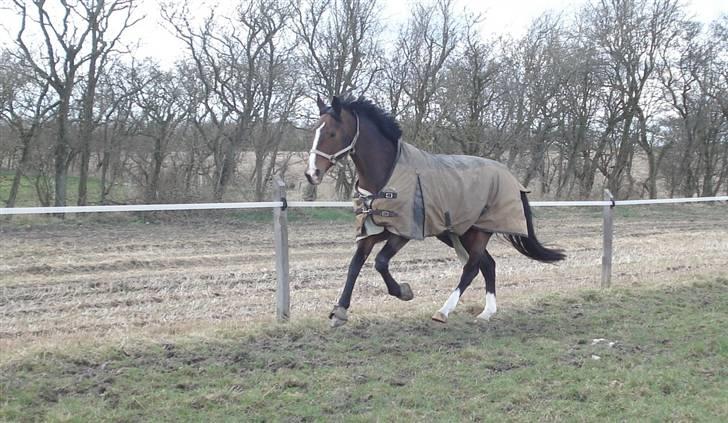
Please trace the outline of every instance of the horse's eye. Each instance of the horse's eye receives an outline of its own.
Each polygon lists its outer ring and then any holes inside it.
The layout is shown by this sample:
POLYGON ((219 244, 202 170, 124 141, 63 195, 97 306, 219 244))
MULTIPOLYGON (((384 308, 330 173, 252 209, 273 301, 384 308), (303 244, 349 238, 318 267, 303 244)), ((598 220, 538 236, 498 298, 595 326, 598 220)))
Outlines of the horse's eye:
POLYGON ((334 137, 335 135, 335 133, 334 132, 330 132, 329 135, 330 137, 334 137))

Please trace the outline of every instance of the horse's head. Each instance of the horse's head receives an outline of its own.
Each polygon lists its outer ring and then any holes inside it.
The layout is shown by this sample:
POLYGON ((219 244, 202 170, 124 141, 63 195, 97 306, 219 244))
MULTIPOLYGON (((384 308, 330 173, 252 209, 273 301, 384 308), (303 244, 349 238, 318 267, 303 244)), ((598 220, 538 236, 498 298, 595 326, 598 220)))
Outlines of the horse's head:
POLYGON ((310 151, 308 166, 305 174, 309 182, 314 185, 320 184, 326 171, 338 161, 354 150, 355 145, 359 135, 359 119, 353 112, 343 109, 341 102, 338 97, 334 96, 329 107, 319 96, 317 100, 320 116, 315 131, 312 147, 310 151))

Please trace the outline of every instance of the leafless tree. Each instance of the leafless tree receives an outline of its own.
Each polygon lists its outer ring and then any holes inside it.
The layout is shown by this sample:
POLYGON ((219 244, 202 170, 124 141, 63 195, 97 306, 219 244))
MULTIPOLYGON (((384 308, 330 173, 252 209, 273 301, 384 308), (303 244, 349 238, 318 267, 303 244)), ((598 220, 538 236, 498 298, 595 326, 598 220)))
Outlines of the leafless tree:
POLYGON ((382 69, 379 41, 380 26, 377 13, 378 4, 376 0, 298 0, 295 9, 295 32, 302 45, 302 63, 306 70, 310 88, 316 93, 330 97, 336 95, 362 95, 367 93, 377 75, 382 69))
MULTIPOLYGON (((19 48, 19 53, 33 68, 40 78, 46 80, 57 96, 59 103, 56 115, 56 129, 57 133, 54 151, 55 187, 55 206, 62 206, 66 204, 66 187, 68 168, 73 157, 74 149, 71 140, 72 101, 83 66, 88 65, 94 70, 105 51, 110 51, 120 34, 133 23, 129 18, 133 0, 118 0, 108 3, 100 0, 92 2, 76 1, 64 1, 52 4, 42 0, 12 0, 20 21, 20 28, 17 34, 16 43, 19 48), (106 38, 105 32, 109 29, 111 17, 119 12, 127 16, 126 21, 113 35, 106 38), (32 41, 32 36, 39 36, 42 46, 37 51, 32 41)), ((87 104, 93 104, 93 98, 87 88, 87 104)))
POLYGON ((720 48, 719 39, 711 37, 707 39, 701 38, 701 26, 694 23, 686 23, 675 48, 665 50, 662 55, 661 78, 664 93, 668 103, 678 117, 675 131, 681 134, 679 141, 674 147, 678 158, 671 169, 673 189, 678 189, 681 195, 691 196, 695 194, 706 196, 715 195, 724 181, 725 152, 727 121, 720 102, 725 91, 725 87, 721 82, 720 48))
POLYGON ((554 134, 560 123, 562 110, 559 98, 566 82, 563 66, 560 61, 565 54, 561 41, 562 30, 559 20, 546 13, 534 21, 522 43, 519 53, 522 54, 523 74, 527 104, 526 114, 530 129, 527 147, 530 155, 522 182, 526 188, 535 177, 540 176, 542 193, 548 191, 545 162, 551 145, 554 141, 554 134))
POLYGON ((672 43, 678 32, 677 24, 681 17, 681 10, 677 0, 600 0, 591 10, 592 39, 596 40, 599 51, 604 55, 605 73, 608 79, 606 88, 620 95, 614 98, 620 111, 620 128, 615 128, 618 132, 612 137, 611 150, 612 161, 606 170, 607 186, 615 196, 629 195, 623 190, 625 179, 630 187, 633 183, 630 172, 634 153, 635 139, 633 124, 646 86, 654 76, 659 51, 672 43))
MULTIPOLYGON (((165 18, 173 27, 178 37, 186 44, 203 85, 203 115, 217 124, 214 133, 206 137, 210 140, 215 166, 213 180, 213 199, 220 201, 233 178, 241 151, 248 149, 256 153, 256 166, 262 165, 271 154, 270 138, 265 142, 254 138, 254 129, 261 119, 272 119, 270 106, 285 91, 279 89, 277 76, 283 66, 291 64, 282 58, 290 52, 290 48, 278 47, 287 40, 282 34, 292 15, 288 3, 281 1, 272 3, 261 0, 242 1, 237 7, 234 18, 218 18, 213 10, 199 27, 192 23, 185 8, 176 11, 165 9, 165 18)), ((264 190, 263 170, 257 168, 253 175, 257 185, 255 197, 262 197, 264 190)))
POLYGON ((401 29, 396 48, 393 54, 403 57, 407 72, 394 76, 400 79, 396 85, 401 86, 409 101, 413 110, 411 118, 407 120, 409 130, 405 135, 408 141, 434 149, 434 139, 432 135, 423 138, 423 125, 426 119, 431 118, 434 97, 444 84, 444 67, 460 41, 463 29, 461 23, 454 13, 454 0, 438 0, 432 4, 415 4, 410 19, 405 27, 401 29))
POLYGON ((446 124, 444 129, 451 140, 458 146, 461 153, 496 158, 503 154, 505 147, 495 133, 495 124, 490 118, 497 101, 503 94, 498 80, 502 69, 492 46, 486 43, 475 27, 480 21, 474 17, 468 23, 461 49, 446 74, 446 89, 443 100, 443 113, 446 124))
POLYGON ((22 179, 32 167, 31 158, 31 151, 33 144, 42 128, 52 116, 57 104, 49 94, 49 84, 47 80, 38 80, 34 71, 25 63, 13 57, 7 52, 1 52, 0 57, 0 122, 4 121, 15 131, 19 140, 20 157, 16 165, 15 170, 8 197, 5 201, 6 207, 14 207, 22 179))
MULTIPOLYGON (((382 56, 380 45, 380 25, 377 12, 379 3, 375 0, 298 0, 295 7, 295 21, 294 30, 301 46, 299 53, 310 91, 309 99, 319 95, 329 98, 335 95, 361 95, 368 94, 373 83, 383 69, 382 56)), ((355 174, 351 162, 346 161, 336 168, 336 189, 340 197, 349 197, 353 188, 355 174)), ((306 195, 306 199, 314 199, 316 195, 316 186, 308 186, 306 195)))
POLYGON ((111 201, 112 190, 123 183, 126 167, 123 159, 129 150, 128 142, 135 134, 139 133, 143 125, 142 116, 139 109, 136 105, 139 93, 147 87, 139 79, 137 63, 125 64, 116 62, 113 66, 109 66, 102 76, 94 103, 100 115, 98 119, 98 133, 97 138, 100 145, 98 154, 97 167, 100 171, 100 203, 105 204, 111 201))
POLYGON ((178 83, 179 77, 174 72, 159 70, 154 63, 147 63, 135 76, 134 85, 135 98, 134 104, 141 112, 139 134, 145 139, 151 141, 150 147, 141 146, 136 157, 137 167, 141 174, 140 181, 145 188, 144 201, 151 204, 160 200, 160 192, 162 171, 170 151, 170 144, 180 124, 185 121, 189 106, 185 101, 184 92, 178 83))
POLYGON ((122 35, 142 18, 133 18, 137 0, 87 0, 79 3, 78 10, 82 12, 89 29, 87 70, 84 76, 84 85, 82 89, 81 100, 79 138, 80 170, 77 202, 79 206, 87 205, 87 189, 93 132, 104 113, 94 116, 94 110, 96 103, 97 86, 107 67, 110 57, 117 52, 116 48, 122 35), (115 22, 118 17, 121 23, 115 22))

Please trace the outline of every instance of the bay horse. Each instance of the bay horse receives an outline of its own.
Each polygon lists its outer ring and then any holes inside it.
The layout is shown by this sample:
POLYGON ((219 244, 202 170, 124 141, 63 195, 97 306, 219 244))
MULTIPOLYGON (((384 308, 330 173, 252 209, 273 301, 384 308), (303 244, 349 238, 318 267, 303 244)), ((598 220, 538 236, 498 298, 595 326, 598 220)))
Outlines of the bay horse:
POLYGON ((526 190, 504 166, 494 161, 470 156, 429 154, 400 141, 402 131, 395 119, 367 99, 349 97, 344 99, 334 96, 329 106, 318 96, 319 117, 305 175, 311 185, 319 185, 326 172, 340 160, 350 156, 356 168, 356 195, 358 233, 356 251, 351 260, 342 294, 329 316, 332 327, 345 325, 355 283, 362 267, 376 244, 386 242, 375 258, 375 269, 381 274, 389 294, 404 301, 412 300, 414 296, 409 284, 398 284, 389 272, 389 262, 410 240, 433 236, 455 250, 463 263, 463 270, 458 284, 445 303, 431 318, 438 322, 445 323, 464 292, 480 271, 485 279, 485 307, 477 318, 487 320, 496 313, 496 263, 486 248, 493 234, 500 233, 520 252, 528 257, 542 262, 553 263, 566 258, 562 250, 544 247, 535 236, 526 190), (394 205, 395 201, 404 204, 404 212, 382 209, 382 205, 394 205))

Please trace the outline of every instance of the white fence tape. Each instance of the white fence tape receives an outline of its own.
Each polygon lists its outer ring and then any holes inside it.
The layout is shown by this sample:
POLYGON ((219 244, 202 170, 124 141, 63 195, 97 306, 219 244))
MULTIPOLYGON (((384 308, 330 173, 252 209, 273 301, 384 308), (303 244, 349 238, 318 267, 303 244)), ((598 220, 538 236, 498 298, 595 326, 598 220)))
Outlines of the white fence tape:
MULTIPOLYGON (((43 207, 0 208, 0 215, 21 215, 44 214, 79 213, 131 212, 208 210, 237 209, 263 209, 283 206, 283 202, 276 201, 268 202, 211 203, 175 204, 151 204, 129 205, 91 206, 43 207)), ((636 200, 623 200, 615 201, 615 206, 688 203, 705 202, 728 201, 728 196, 719 196, 715 197, 706 197, 636 200)), ((600 207, 611 205, 611 201, 536 201, 529 203, 533 207, 600 207)), ((353 203, 342 201, 316 201, 312 202, 300 201, 289 201, 287 207, 294 208, 351 208, 353 203)))

